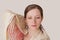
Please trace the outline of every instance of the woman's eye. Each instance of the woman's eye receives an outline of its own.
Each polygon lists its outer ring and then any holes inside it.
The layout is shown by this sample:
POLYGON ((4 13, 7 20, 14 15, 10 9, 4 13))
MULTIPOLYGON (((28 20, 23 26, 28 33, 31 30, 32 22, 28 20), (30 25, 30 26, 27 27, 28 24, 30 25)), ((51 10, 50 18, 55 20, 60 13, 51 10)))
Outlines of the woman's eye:
POLYGON ((40 17, 35 17, 38 19, 40 19, 40 17))

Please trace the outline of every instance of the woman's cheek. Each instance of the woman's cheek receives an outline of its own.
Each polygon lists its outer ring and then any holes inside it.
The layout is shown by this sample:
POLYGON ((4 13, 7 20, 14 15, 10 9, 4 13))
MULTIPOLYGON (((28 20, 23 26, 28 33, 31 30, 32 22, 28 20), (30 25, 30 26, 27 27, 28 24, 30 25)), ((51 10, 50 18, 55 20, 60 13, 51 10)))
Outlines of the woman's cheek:
POLYGON ((41 20, 37 20, 36 23, 39 27, 41 23, 41 20))

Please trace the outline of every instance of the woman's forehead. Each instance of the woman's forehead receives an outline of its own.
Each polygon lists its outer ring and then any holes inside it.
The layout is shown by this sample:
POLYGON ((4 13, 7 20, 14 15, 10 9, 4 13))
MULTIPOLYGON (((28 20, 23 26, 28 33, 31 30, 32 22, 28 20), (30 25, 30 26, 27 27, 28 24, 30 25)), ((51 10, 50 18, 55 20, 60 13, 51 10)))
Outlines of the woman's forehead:
POLYGON ((27 14, 27 16, 40 16, 41 13, 40 12, 38 9, 34 9, 30 10, 27 14))

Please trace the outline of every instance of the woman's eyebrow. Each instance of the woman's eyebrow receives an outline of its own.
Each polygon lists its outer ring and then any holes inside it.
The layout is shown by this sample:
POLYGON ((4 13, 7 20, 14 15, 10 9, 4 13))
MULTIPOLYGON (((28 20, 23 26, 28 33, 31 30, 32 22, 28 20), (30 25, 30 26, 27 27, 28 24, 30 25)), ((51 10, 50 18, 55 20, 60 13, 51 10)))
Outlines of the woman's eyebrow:
POLYGON ((31 17, 31 15, 28 15, 28 17, 31 17))

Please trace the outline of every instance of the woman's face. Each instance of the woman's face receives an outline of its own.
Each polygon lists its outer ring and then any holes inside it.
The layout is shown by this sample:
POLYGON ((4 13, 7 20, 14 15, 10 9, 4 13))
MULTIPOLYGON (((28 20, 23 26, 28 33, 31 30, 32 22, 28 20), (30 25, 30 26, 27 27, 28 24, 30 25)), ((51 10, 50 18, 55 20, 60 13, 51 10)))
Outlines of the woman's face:
POLYGON ((38 29, 41 23, 42 19, 40 11, 36 8, 31 10, 27 13, 26 17, 26 21, 28 28, 33 29, 38 29))

